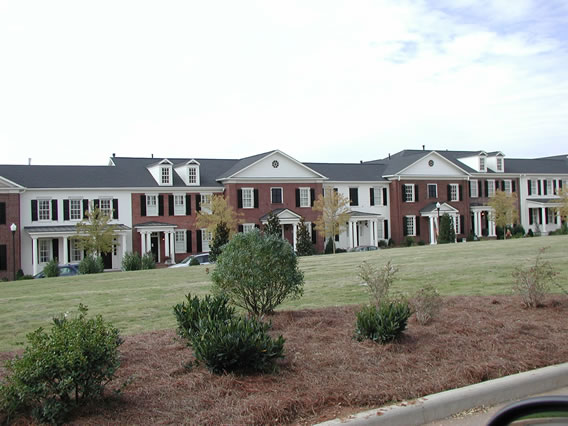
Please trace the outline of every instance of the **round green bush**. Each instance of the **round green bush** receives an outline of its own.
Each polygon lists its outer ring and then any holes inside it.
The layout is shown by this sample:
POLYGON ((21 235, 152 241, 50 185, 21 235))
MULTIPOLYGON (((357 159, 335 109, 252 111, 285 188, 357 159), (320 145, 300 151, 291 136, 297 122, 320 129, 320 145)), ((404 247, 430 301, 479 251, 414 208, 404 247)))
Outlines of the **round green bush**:
POLYGON ((59 274, 58 260, 57 259, 53 259, 49 261, 48 261, 45 266, 43 270, 45 277, 57 277, 59 274))
POLYGON ((404 301, 384 301, 377 306, 373 305, 367 306, 357 313, 355 338, 359 341, 369 339, 379 343, 387 343, 399 337, 406 328, 407 322, 412 313, 408 302, 404 301))
POLYGON ((79 264, 79 274, 89 274, 102 273, 104 270, 104 264, 103 260, 101 256, 96 257, 92 255, 87 255, 89 256, 84 257, 79 264))
POLYGON ((297 260, 292 247, 287 241, 275 236, 261 234, 257 229, 250 232, 236 234, 224 248, 222 254, 218 257, 216 267, 212 273, 213 289, 216 293, 226 295, 232 303, 247 310, 249 314, 257 316, 272 313, 276 307, 288 298, 299 298, 303 293, 304 276, 298 267, 297 260))
POLYGON ((126 252, 123 257, 121 264, 123 271, 134 271, 142 269, 142 262, 140 254, 137 252, 126 252))

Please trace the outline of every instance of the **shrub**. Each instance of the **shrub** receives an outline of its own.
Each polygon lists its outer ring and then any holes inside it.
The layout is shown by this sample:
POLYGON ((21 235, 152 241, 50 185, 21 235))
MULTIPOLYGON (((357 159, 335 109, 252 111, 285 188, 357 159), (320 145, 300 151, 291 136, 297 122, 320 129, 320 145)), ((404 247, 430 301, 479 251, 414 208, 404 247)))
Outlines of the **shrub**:
POLYGON ((387 248, 387 242, 384 240, 379 240, 378 244, 379 248, 387 248))
POLYGON ((88 255, 83 258, 79 264, 79 274, 91 274, 100 273, 104 271, 104 265, 102 257, 98 256, 96 257, 92 255, 88 255))
POLYGON ((153 254, 150 252, 146 252, 141 258, 141 269, 145 270, 154 269, 156 268, 156 265, 153 254))
POLYGON ((192 338, 192 345, 196 359, 204 363, 209 370, 217 374, 232 372, 244 373, 255 372, 271 372, 275 370, 275 361, 283 356, 283 348, 285 339, 281 336, 273 340, 267 333, 271 326, 254 318, 233 318, 227 321, 202 320, 199 325, 201 332, 192 338))
POLYGON ((18 280, 23 279, 24 275, 23 271, 22 269, 18 269, 18 271, 16 273, 16 280, 18 280))
POLYGON ((310 256, 314 254, 314 249, 311 236, 307 226, 305 223, 304 218, 301 218, 298 228, 297 232, 297 236, 296 251, 298 256, 310 256))
POLYGON ((346 253, 347 251, 346 249, 338 248, 336 250, 336 254, 341 253, 346 253))
POLYGON ((415 245, 415 238, 412 236, 406 236, 403 242, 403 245, 407 247, 410 247, 415 245))
POLYGON ((121 264, 123 271, 134 271, 142 269, 141 255, 137 252, 126 252, 123 257, 121 264))
POLYGON ((537 255, 533 266, 527 267, 518 267, 512 274, 516 282, 512 290, 521 296, 523 305, 530 308, 541 306, 547 293, 548 293, 557 273, 549 261, 541 259, 547 248, 541 248, 537 255))
POLYGON ((196 296, 192 298, 190 293, 186 296, 187 304, 184 302, 173 307, 178 326, 178 334, 190 343, 192 338, 200 334, 200 329, 199 325, 201 321, 209 320, 215 322, 223 322, 232 318, 235 312, 234 308, 228 306, 228 299, 223 296, 218 296, 212 297, 208 294, 202 301, 196 296))
POLYGON ((411 312, 408 302, 404 301, 386 301, 377 306, 371 305, 363 307, 363 309, 357 313, 356 328, 355 336, 359 341, 369 339, 379 343, 387 343, 399 337, 406 328, 407 322, 411 312))
POLYGON ((213 241, 210 246, 209 258, 211 262, 215 262, 217 258, 222 252, 223 246, 229 242, 230 232, 225 222, 221 222, 216 225, 213 241))
POLYGON ((333 238, 328 238, 328 239, 325 246, 324 253, 327 254, 331 254, 333 253, 333 249, 334 243, 333 238))
POLYGON ((529 230, 526 235, 528 237, 534 237, 534 234, 532 229, 529 229, 529 230))
POLYGON ((358 275, 367 285, 367 289, 372 303, 378 305, 383 301, 387 299, 390 287, 394 281, 396 273, 398 272, 398 268, 392 265, 391 260, 388 260, 386 264, 380 268, 375 267, 367 262, 363 262, 359 267, 358 275))
POLYGON ((394 240, 391 238, 389 238, 388 243, 388 247, 394 247, 395 245, 394 240))
POLYGON ((58 260, 55 258, 47 262, 43 270, 45 277, 56 277, 59 275, 58 260))
POLYGON ((38 421, 60 424, 68 413, 76 406, 101 396, 105 386, 113 377, 119 365, 118 346, 122 343, 117 329, 98 316, 94 319, 87 319, 87 307, 79 304, 79 315, 73 319, 68 319, 63 315, 53 319, 53 327, 48 333, 41 328, 27 335, 28 344, 21 358, 17 357, 7 363, 8 377, 0 389, 0 411, 4 412, 8 421, 19 413, 32 414, 38 421))
POLYGON ((427 324, 435 318, 439 312, 442 304, 442 300, 438 291, 432 285, 426 285, 418 290, 411 300, 411 304, 418 322, 423 325, 427 324))
POLYGON ((438 239, 438 243, 441 244, 450 243, 454 243, 456 238, 453 219, 447 214, 443 214, 440 218, 440 229, 438 239))
POLYGON ((198 259, 194 257, 192 257, 189 263, 190 266, 195 266, 200 265, 200 263, 198 259))
POLYGON ((287 298, 299 298, 303 293, 304 276, 298 267, 297 260, 292 247, 288 242, 278 237, 261 234, 257 229, 250 232, 236 234, 224 248, 223 252, 217 260, 217 265, 212 274, 214 293, 226 295, 232 303, 247 310, 252 315, 260 315, 272 313, 275 308, 287 298))
POLYGON ((467 235, 466 240, 466 241, 470 242, 475 240, 475 236, 473 232, 471 232, 467 235))
POLYGON ((512 229, 512 231, 513 237, 518 238, 523 237, 525 234, 525 230, 523 226, 519 224, 515 224, 512 229))
POLYGON ((419 246, 424 246, 426 244, 423 240, 419 240, 418 243, 419 246))

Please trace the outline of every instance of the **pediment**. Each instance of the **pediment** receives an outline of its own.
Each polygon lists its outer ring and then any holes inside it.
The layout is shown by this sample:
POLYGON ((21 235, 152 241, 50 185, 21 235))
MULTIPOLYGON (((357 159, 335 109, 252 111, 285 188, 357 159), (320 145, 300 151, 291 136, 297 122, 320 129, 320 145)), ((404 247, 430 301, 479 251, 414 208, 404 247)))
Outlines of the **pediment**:
POLYGON ((230 178, 247 179, 258 179, 260 178, 270 180, 295 179, 321 179, 325 177, 286 154, 280 151, 273 151, 262 158, 233 174, 230 178))
POLYGON ((431 153, 421 158, 398 173, 401 176, 426 176, 449 177, 461 177, 469 175, 466 171, 442 156, 435 152, 431 152, 431 153))

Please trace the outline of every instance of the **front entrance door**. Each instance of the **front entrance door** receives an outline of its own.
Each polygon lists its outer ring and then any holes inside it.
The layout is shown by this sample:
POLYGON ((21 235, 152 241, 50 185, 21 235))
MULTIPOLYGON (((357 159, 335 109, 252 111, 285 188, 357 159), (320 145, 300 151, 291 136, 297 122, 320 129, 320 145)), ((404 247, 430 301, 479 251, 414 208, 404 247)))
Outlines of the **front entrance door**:
POLYGON ((159 239, 158 235, 154 234, 152 234, 151 239, 151 252, 153 256, 155 262, 158 262, 158 255, 159 251, 158 249, 159 243, 159 239))
POLYGON ((112 252, 107 252, 109 253, 103 253, 102 256, 104 267, 104 269, 112 269, 112 252))

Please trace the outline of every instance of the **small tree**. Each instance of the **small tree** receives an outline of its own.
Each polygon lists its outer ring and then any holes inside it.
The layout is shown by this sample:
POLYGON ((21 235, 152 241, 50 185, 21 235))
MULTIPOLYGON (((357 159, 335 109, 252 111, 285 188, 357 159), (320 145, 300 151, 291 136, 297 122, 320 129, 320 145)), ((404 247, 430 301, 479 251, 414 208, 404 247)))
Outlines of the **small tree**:
POLYGON ((110 224, 111 216, 105 214, 97 207, 92 204, 89 212, 86 212, 87 218, 76 224, 76 228, 77 234, 73 237, 75 240, 79 249, 86 251, 88 255, 100 256, 101 254, 111 252, 113 247, 116 225, 110 224))
POLYGON ((212 195, 210 203, 205 203, 201 204, 202 209, 197 213, 196 224, 198 229, 206 229, 211 232, 214 239, 218 224, 224 222, 229 231, 229 234, 232 235, 237 232, 238 225, 242 222, 241 218, 242 214, 238 214, 229 203, 229 197, 226 198, 222 195, 212 195))
POLYGON ((565 187, 557 191, 557 195, 561 197, 560 201, 560 206, 555 208, 555 211, 560 215, 561 219, 563 222, 568 220, 568 187, 565 187))
POLYGON ((444 214, 440 219, 440 229, 438 239, 438 243, 442 244, 449 243, 454 243, 456 237, 453 220, 448 214, 444 214))
POLYGON ((489 201, 488 204, 492 209, 490 216, 497 226, 502 227, 503 231, 503 238, 506 239, 506 225, 515 223, 518 219, 517 197, 516 193, 511 193, 509 194, 501 190, 497 190, 494 195, 489 201))
POLYGON ((263 231, 265 235, 272 235, 278 237, 282 237, 282 228, 278 217, 272 212, 270 212, 267 219, 267 223, 264 226, 263 231))
POLYGON ((214 263, 222 251, 222 247, 229 242, 229 238, 230 232, 225 222, 220 222, 217 226, 215 231, 214 236, 212 243, 210 246, 209 258, 214 263))
POLYGON ((279 237, 262 235, 257 229, 249 232, 236 234, 224 248, 223 253, 217 260, 217 264, 212 274, 213 292, 227 296, 232 303, 248 311, 250 315, 258 316, 272 313, 275 308, 287 298, 299 298, 303 293, 303 286, 304 280, 303 273, 298 269, 297 260, 292 247, 288 242, 279 237))
MULTIPOLYGON (((345 230, 351 214, 350 203, 349 199, 340 194, 332 188, 325 188, 325 195, 319 195, 312 209, 321 213, 315 221, 317 231, 321 232, 326 238, 333 238, 338 234, 345 230)), ((333 244, 333 253, 335 253, 335 244, 333 244)))
POLYGON ((305 223, 304 218, 302 218, 299 224, 297 234, 296 251, 299 256, 308 256, 313 255, 314 250, 310 234, 308 228, 305 223))

